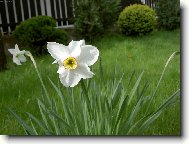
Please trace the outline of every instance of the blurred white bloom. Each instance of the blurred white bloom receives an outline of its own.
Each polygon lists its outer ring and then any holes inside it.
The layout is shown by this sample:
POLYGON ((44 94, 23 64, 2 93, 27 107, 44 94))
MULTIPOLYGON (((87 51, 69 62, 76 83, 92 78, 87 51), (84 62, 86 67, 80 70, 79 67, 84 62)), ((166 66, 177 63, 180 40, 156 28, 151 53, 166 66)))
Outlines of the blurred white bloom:
POLYGON ((25 52, 25 50, 21 51, 19 49, 17 43, 15 46, 15 49, 8 49, 8 50, 13 56, 13 62, 17 64, 17 65, 21 65, 21 62, 26 62, 26 57, 24 56, 25 52))
POLYGON ((0 135, 0 144, 7 144, 7 136, 0 135))
POLYGON ((58 74, 59 72, 59 77, 62 84, 67 87, 73 87, 78 84, 82 77, 83 79, 90 78, 94 75, 92 71, 91 73, 89 66, 93 65, 97 60, 99 55, 99 52, 97 48, 91 45, 85 45, 85 41, 83 40, 79 40, 81 41, 71 41, 68 46, 63 45, 55 42, 48 42, 47 47, 48 50, 51 55, 55 60, 56 61, 53 63, 57 63, 59 64, 59 68, 57 72, 58 74))

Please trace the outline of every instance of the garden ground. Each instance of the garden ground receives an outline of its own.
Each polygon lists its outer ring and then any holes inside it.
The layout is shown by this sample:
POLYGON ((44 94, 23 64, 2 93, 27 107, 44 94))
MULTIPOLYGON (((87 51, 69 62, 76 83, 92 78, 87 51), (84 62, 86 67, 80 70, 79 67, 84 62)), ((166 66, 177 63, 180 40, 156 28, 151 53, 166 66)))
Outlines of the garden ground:
MULTIPOLYGON (((180 51, 180 30, 178 29, 173 31, 155 31, 148 35, 141 37, 126 37, 122 35, 109 33, 101 37, 95 39, 91 44, 100 49, 100 55, 102 59, 102 65, 104 72, 104 79, 109 80, 112 76, 115 65, 117 70, 117 78, 121 77, 122 73, 126 73, 123 81, 126 85, 130 76, 135 69, 136 77, 144 70, 144 76, 142 80, 144 84, 146 81, 150 82, 150 86, 148 93, 152 92, 155 88, 162 72, 164 65, 171 54, 176 51, 180 51)), ((14 65, 11 59, 9 59, 8 70, 0 73, 0 134, 19 135, 25 134, 24 133, 23 129, 7 110, 6 107, 10 107, 25 119, 26 118, 24 113, 27 111, 36 115, 39 115, 36 99, 42 97, 42 89, 32 64, 29 60, 21 66, 14 65)), ((175 105, 167 110, 146 130, 144 134, 149 135, 180 135, 181 130, 180 119, 180 101, 178 100, 175 105)), ((153 102, 153 106, 155 109, 158 105, 175 91, 180 88, 180 57, 178 56, 171 62, 166 71, 156 97, 153 102)), ((54 94, 51 90, 51 86, 47 78, 48 77, 58 83, 57 65, 52 65, 53 59, 48 55, 36 59, 39 70, 52 97, 54 94)), ((98 76, 98 62, 92 67, 95 74, 94 78, 98 76)))

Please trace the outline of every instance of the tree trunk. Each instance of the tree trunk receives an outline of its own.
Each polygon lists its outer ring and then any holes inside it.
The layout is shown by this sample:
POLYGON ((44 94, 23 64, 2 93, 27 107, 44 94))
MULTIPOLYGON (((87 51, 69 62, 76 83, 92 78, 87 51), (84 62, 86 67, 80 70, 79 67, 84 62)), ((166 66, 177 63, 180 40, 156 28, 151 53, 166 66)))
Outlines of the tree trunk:
POLYGON ((1 33, 0 34, 0 71, 6 68, 6 63, 7 63, 4 49, 3 41, 1 33))

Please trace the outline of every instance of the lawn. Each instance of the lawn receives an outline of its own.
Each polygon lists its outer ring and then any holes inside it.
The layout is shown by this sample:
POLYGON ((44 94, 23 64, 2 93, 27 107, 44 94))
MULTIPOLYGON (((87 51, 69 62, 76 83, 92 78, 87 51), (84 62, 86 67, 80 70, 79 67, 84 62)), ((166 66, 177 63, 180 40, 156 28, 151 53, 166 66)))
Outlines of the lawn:
MULTIPOLYGON (((147 92, 149 94, 155 89, 165 64, 171 54, 176 51, 180 51, 180 30, 179 29, 172 31, 155 31, 148 35, 141 37, 126 37, 122 35, 114 33, 109 33, 101 37, 97 38, 91 43, 99 49, 102 60, 102 64, 105 81, 109 81, 113 75, 114 67, 116 67, 117 73, 116 77, 119 79, 124 72, 123 84, 128 85, 130 75, 135 71, 135 75, 134 80, 144 69, 144 75, 142 79, 142 84, 144 84, 147 80, 150 84, 149 88, 147 92)), ((42 96, 43 92, 34 68, 30 61, 28 61, 21 66, 14 65, 11 59, 9 59, 8 70, 0 73, 0 134, 19 135, 23 135, 24 133, 23 129, 8 111, 6 108, 9 107, 16 111, 19 115, 25 119, 27 119, 25 113, 26 111, 39 116, 37 103, 37 99, 42 96)), ((144 135, 180 135, 181 131, 180 118, 180 99, 173 106, 165 111, 149 128, 145 130, 144 135)), ((177 56, 170 64, 166 70, 166 71, 153 103, 153 108, 156 108, 167 98, 175 91, 180 88, 180 56, 177 56)), ((56 96, 47 78, 48 77, 56 83, 59 83, 57 72, 57 65, 52 65, 53 59, 49 55, 37 58, 36 59, 38 67, 47 88, 52 97, 56 96)), ((92 67, 95 74, 94 79, 98 78, 99 72, 99 61, 92 67)))

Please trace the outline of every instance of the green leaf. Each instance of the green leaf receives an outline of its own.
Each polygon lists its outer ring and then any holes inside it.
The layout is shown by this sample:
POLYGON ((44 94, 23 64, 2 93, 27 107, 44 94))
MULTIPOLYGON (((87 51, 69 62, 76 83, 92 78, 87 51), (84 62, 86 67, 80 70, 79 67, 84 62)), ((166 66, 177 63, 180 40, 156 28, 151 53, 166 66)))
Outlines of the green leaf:
POLYGON ((100 79, 103 84, 105 85, 104 75, 102 63, 102 57, 100 55, 99 59, 99 63, 100 77, 102 79, 100 79))
POLYGON ((72 131, 72 129, 68 123, 58 115, 52 111, 49 111, 50 116, 51 114, 56 120, 57 118, 58 123, 62 124, 64 126, 61 128, 65 128, 64 127, 68 130, 72 131))
POLYGON ((35 133, 35 135, 39 135, 34 125, 33 124, 32 119, 31 121, 31 117, 30 119, 31 125, 33 129, 33 130, 35 133))
POLYGON ((138 132, 136 133, 140 133, 144 131, 152 122, 158 118, 161 113, 171 105, 176 102, 177 99, 180 95, 180 90, 177 91, 164 102, 155 112, 150 115, 148 119, 144 121, 142 125, 138 128, 138 132))
POLYGON ((166 69, 170 62, 176 55, 180 54, 180 52, 177 52, 177 51, 171 54, 171 55, 166 62, 166 63, 163 70, 157 85, 154 91, 152 96, 151 97, 151 98, 146 110, 146 113, 148 113, 150 109, 149 109, 154 98, 158 89, 161 82, 166 69))
POLYGON ((116 88, 115 88, 111 97, 112 97, 112 102, 113 110, 115 108, 117 104, 120 99, 121 94, 122 90, 123 85, 122 87, 122 81, 124 74, 123 74, 117 84, 116 88))
MULTIPOLYGON (((56 121, 54 117, 50 117, 52 122, 53 122, 54 127, 56 132, 56 135, 60 135, 60 129, 57 122, 56 121)), ((53 111, 57 112, 58 110, 57 105, 54 99, 54 110, 53 111)))
POLYGON ((65 112, 65 116, 66 120, 68 123, 68 124, 72 122, 73 121, 72 118, 71 113, 70 113, 66 102, 63 94, 62 93, 54 83, 49 79, 49 80, 54 88, 58 95, 61 99, 62 104, 64 112, 65 112))
POLYGON ((89 110, 89 114, 91 118, 91 112, 92 110, 90 101, 88 96, 88 92, 84 83, 83 79, 81 79, 81 83, 80 81, 81 85, 81 87, 83 91, 85 100, 86 100, 86 103, 89 110))
POLYGON ((145 71, 143 71, 138 78, 138 79, 135 84, 129 95, 128 106, 132 100, 135 93, 139 85, 144 72, 145 71))
POLYGON ((52 131, 51 126, 49 124, 46 117, 45 117, 48 116, 47 111, 45 105, 38 99, 38 107, 39 107, 40 113, 41 114, 42 118, 48 130, 50 131, 52 131), (46 113, 46 116, 45 116, 44 112, 46 113), (43 111, 45 111, 43 112, 43 111))
POLYGON ((36 118, 36 117, 31 114, 27 112, 26 112, 30 118, 31 119, 40 127, 42 131, 44 131, 46 135, 50 135, 53 133, 49 131, 48 130, 43 123, 36 118))
POLYGON ((120 119, 124 117, 124 115, 123 115, 125 111, 127 106, 128 106, 128 96, 126 96, 122 102, 122 104, 121 102, 120 100, 120 104, 121 103, 120 105, 121 105, 119 109, 118 112, 117 116, 116 117, 115 123, 113 129, 113 134, 116 129, 117 129, 116 135, 117 134, 119 129, 118 128, 119 121, 122 120, 120 119))
MULTIPOLYGON (((78 124, 79 126, 78 121, 79 121, 77 116, 79 115, 77 114, 76 110, 74 96, 73 89, 70 90, 72 90, 71 94, 72 104, 72 111, 74 114, 73 113, 74 124, 75 126, 74 127, 76 131, 76 132, 79 136, 79 129, 78 124)), ((79 106, 78 105, 78 107, 79 107, 79 106)))
POLYGON ((128 81, 128 86, 130 86, 132 80, 136 72, 135 70, 134 70, 131 75, 128 81))
MULTIPOLYGON (((129 126, 132 125, 135 119, 135 118, 142 107, 143 106, 142 103, 144 99, 144 94, 147 89, 149 85, 150 84, 146 83, 143 89, 140 94, 140 96, 137 102, 132 111, 129 115, 129 117, 126 123, 128 123, 125 125, 129 126)), ((127 127, 126 129, 128 129, 127 127)))
POLYGON ((19 123, 21 126, 22 124, 22 126, 27 133, 27 134, 31 135, 35 135, 36 134, 34 130, 23 120, 13 111, 9 108, 8 107, 9 112, 14 116, 19 123))

